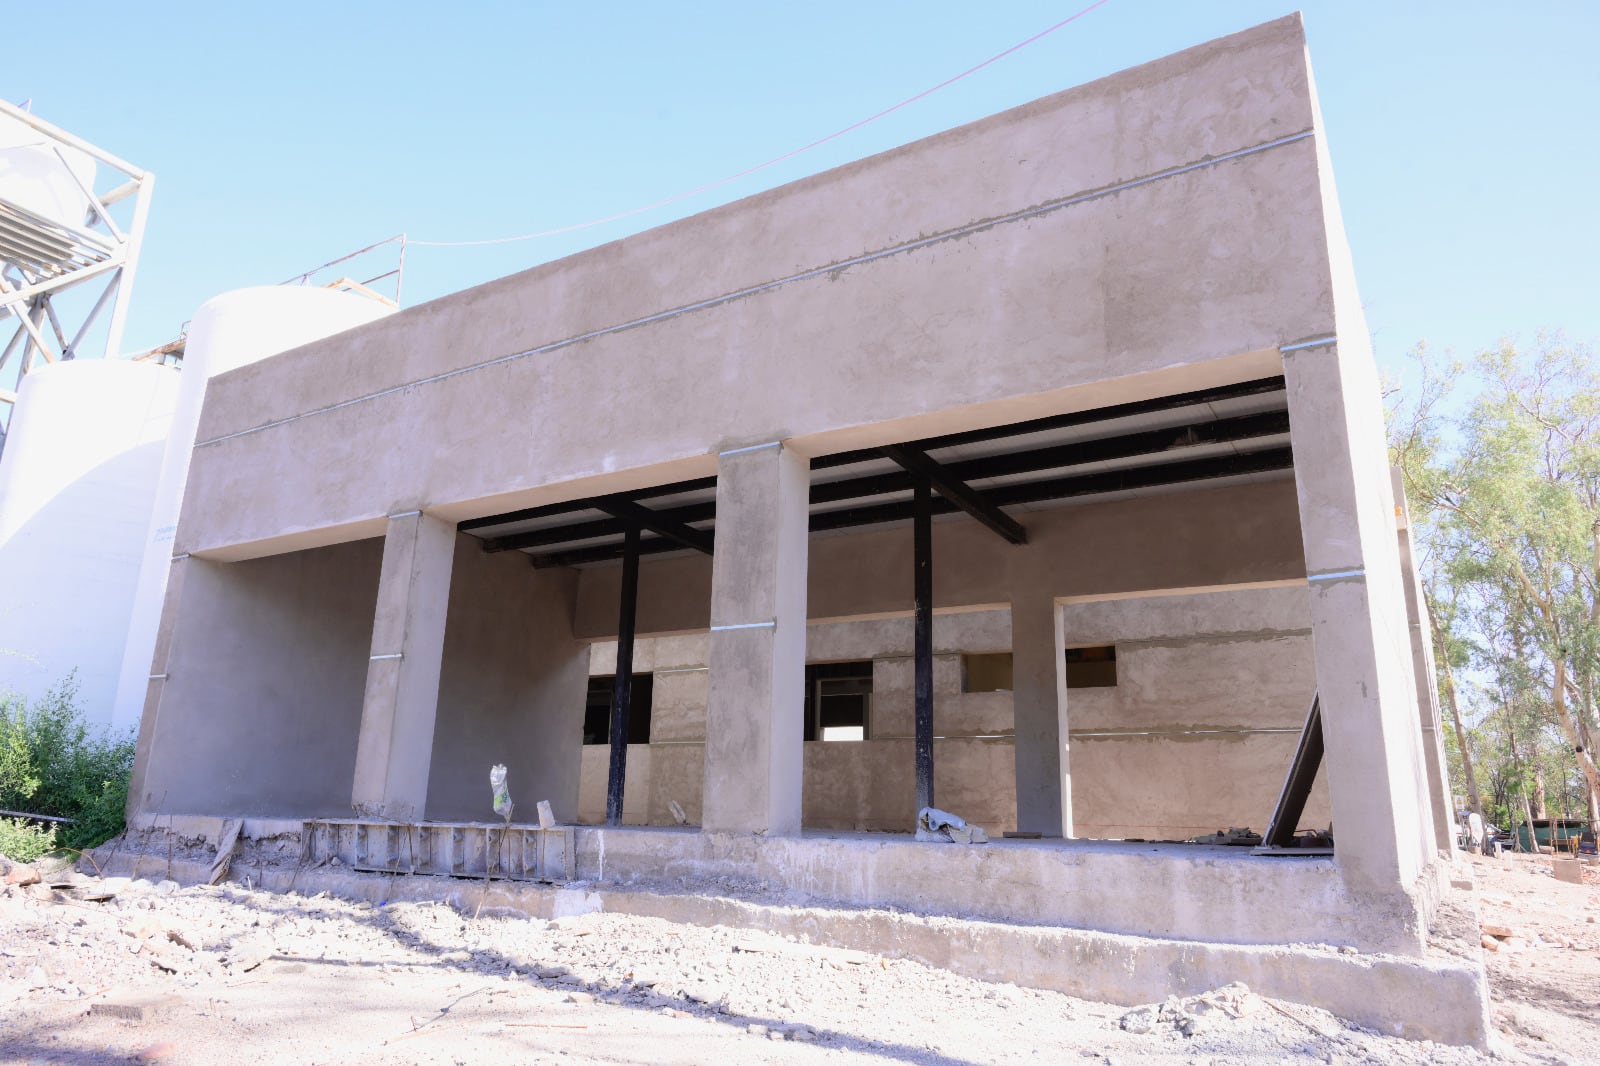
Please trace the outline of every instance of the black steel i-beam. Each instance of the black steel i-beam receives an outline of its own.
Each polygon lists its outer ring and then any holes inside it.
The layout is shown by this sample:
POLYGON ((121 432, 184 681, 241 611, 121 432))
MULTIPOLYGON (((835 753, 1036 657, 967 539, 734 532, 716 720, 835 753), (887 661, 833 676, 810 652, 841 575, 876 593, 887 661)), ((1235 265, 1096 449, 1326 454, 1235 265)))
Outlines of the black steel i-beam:
POLYGON ((941 464, 933 460, 922 450, 910 445, 894 445, 883 448, 883 453, 912 475, 918 483, 929 482, 938 489, 942 496, 1012 544, 1021 545, 1027 542, 1026 531, 1022 526, 941 464))
POLYGON ((615 674, 609 736, 609 764, 606 817, 607 826, 618 826, 622 823, 628 735, 631 701, 631 686, 638 585, 640 532, 636 527, 628 530, 625 535, 615 674))
POLYGON ((933 606, 931 520, 932 514, 930 481, 924 476, 917 476, 914 491, 915 512, 913 525, 914 579, 915 772, 918 810, 934 806, 933 723, 933 606))

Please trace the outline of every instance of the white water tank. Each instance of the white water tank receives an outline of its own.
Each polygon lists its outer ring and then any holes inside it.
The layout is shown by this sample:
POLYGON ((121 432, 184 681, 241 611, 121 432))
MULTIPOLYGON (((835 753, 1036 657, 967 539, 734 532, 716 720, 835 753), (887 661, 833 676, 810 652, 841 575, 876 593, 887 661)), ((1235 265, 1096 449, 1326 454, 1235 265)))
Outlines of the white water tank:
POLYGON ((77 228, 84 227, 90 211, 89 191, 93 191, 96 175, 96 165, 92 157, 80 150, 57 142, 13 116, 0 113, 0 197, 47 220, 77 228))
POLYGON ((235 290, 205 302, 190 322, 183 364, 183 386, 172 425, 139 575, 136 601, 127 637, 111 720, 118 729, 138 725, 151 683, 150 672, 183 495, 206 386, 211 377, 392 314, 395 308, 368 297, 323 288, 275 286, 235 290))
POLYGON ((168 428, 178 396, 179 373, 171 367, 126 361, 77 360, 38 367, 21 380, 10 430, 0 462, 0 686, 34 701, 76 670, 82 710, 91 722, 109 723, 168 428))

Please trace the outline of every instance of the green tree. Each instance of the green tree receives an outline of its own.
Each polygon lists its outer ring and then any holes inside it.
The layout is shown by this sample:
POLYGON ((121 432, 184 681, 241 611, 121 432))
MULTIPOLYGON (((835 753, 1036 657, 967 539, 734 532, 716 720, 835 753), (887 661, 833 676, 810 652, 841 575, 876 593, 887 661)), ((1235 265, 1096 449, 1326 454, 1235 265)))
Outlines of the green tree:
MULTIPOLYGON (((1446 681, 1464 664, 1457 643, 1473 650, 1465 658, 1493 679, 1506 719, 1503 734, 1515 770, 1509 778, 1530 802, 1537 787, 1550 779, 1565 785, 1569 763, 1581 774, 1591 818, 1600 812, 1600 775, 1588 739, 1594 727, 1596 682, 1600 675, 1600 379, 1587 350, 1543 337, 1527 352, 1508 344, 1478 357, 1472 370, 1478 393, 1455 414, 1450 406, 1465 377, 1460 367, 1440 367, 1422 350, 1417 355, 1418 383, 1391 412, 1391 444, 1428 549, 1424 567, 1436 616, 1435 640, 1446 681)), ((1458 751, 1471 760, 1457 716, 1458 751)))

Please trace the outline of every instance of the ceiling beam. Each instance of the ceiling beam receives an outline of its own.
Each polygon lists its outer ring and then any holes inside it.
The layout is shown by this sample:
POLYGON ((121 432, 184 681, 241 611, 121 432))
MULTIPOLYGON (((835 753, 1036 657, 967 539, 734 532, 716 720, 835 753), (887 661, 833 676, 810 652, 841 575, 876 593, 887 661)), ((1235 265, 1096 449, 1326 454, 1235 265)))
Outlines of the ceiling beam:
POLYGON ((592 506, 632 525, 708 555, 713 553, 713 534, 709 531, 699 530, 672 518, 664 512, 653 511, 636 503, 625 497, 604 497, 593 501, 592 506))
MULTIPOLYGON (((482 545, 484 552, 499 552, 552 546, 604 537, 623 537, 630 523, 618 518, 608 517, 566 525, 562 525, 484 538, 482 545)), ((716 504, 712 501, 653 512, 663 519, 680 524, 708 521, 715 517, 716 504)), ((598 505, 592 505, 593 509, 599 509, 598 505)))
MULTIPOLYGON (((1151 455, 1163 455, 1185 447, 1244 442, 1283 435, 1289 431, 1288 412, 1276 411, 1075 442, 942 464, 954 476, 968 483, 992 478, 1151 455)), ((828 503, 868 496, 912 491, 911 478, 904 470, 814 484, 811 489, 811 503, 828 503)), ((883 458, 881 451, 873 457, 883 458)))
MULTIPOLYGON (((594 498, 584 498, 465 520, 458 524, 458 530, 465 532, 501 525, 597 509, 594 498)), ((716 476, 654 486, 611 497, 640 500, 714 488, 717 483, 716 476)))
MULTIPOLYGON (((1223 386, 1042 418, 1028 421, 923 439, 909 442, 926 451, 1084 425, 1104 421, 1284 391, 1286 384, 1282 375, 1223 386)), ((811 462, 814 470, 868 461, 880 457, 876 447, 818 457, 811 462)))
MULTIPOLYGON (((624 553, 624 543, 619 541, 614 544, 601 545, 542 554, 530 554, 530 560, 533 567, 543 569, 573 566, 621 559, 624 553)), ((647 539, 641 538, 639 554, 643 556, 685 551, 682 545, 668 539, 656 537, 647 539)))
MULTIPOLYGON (((1214 457, 1003 486, 987 490, 987 498, 998 506, 1012 506, 1243 475, 1292 469, 1292 450, 1286 447, 1245 454, 1214 457)), ((914 515, 912 500, 840 509, 811 515, 810 528, 813 532, 908 520, 914 515)), ((952 513, 958 508, 943 498, 932 501, 934 515, 952 513)))
POLYGON ((1013 545, 1021 545, 1027 542, 1026 529, 962 480, 952 474, 948 468, 931 459, 921 449, 908 445, 892 445, 882 449, 884 455, 891 459, 918 480, 924 480, 938 491, 940 495, 1013 545))

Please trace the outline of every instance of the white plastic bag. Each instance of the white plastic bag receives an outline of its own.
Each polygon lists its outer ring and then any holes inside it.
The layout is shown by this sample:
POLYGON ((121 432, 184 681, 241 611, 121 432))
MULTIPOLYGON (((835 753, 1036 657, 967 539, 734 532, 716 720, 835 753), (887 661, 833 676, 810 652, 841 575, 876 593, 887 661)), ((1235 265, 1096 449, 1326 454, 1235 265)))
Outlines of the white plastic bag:
POLYGON ((503 765, 496 765, 491 768, 490 781, 493 792, 493 810, 509 824, 514 806, 507 787, 507 768, 503 765))

